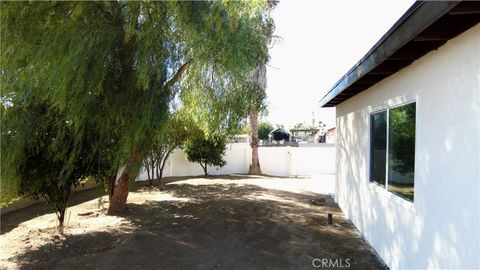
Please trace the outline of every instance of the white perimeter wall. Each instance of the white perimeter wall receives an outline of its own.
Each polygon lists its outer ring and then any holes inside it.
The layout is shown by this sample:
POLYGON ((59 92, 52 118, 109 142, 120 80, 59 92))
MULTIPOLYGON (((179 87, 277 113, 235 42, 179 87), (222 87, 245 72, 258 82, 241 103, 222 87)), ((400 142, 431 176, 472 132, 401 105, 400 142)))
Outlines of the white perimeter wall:
MULTIPOLYGON (((333 183, 333 177, 335 173, 335 144, 321 144, 314 147, 259 147, 259 156, 261 169, 264 174, 276 176, 310 176, 313 178, 327 175, 331 175, 333 183)), ((234 143, 228 145, 225 157, 226 164, 223 168, 213 167, 209 167, 208 172, 212 175, 221 175, 237 173, 242 174, 247 174, 251 160, 251 149, 248 143, 234 143)), ((166 164, 164 174, 165 177, 174 176, 190 176, 203 175, 203 170, 199 164, 189 162, 181 149, 176 149, 170 156, 166 164)), ((147 179, 147 173, 143 170, 137 180, 143 180, 147 179)))
POLYGON ((419 59, 409 66, 367 90, 337 106, 337 154, 336 199, 346 215, 357 227, 389 266, 394 269, 480 269, 480 243, 480 171, 480 24, 449 41, 443 46, 419 59), (410 204, 383 189, 368 182, 369 130, 369 113, 382 106, 399 104, 413 98, 417 102, 414 204, 410 204))

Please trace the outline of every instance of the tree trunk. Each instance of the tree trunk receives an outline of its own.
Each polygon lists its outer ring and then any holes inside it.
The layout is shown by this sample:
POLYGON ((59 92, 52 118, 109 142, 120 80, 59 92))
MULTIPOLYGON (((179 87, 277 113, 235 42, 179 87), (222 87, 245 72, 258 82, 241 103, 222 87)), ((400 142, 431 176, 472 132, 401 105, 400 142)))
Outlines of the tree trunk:
POLYGON ((204 175, 207 176, 208 176, 208 170, 207 166, 208 166, 205 162, 205 165, 203 165, 201 164, 202 169, 203 167, 204 175))
POLYGON ((110 175, 109 184, 108 190, 109 194, 109 201, 110 201, 113 195, 114 190, 116 182, 117 172, 118 174, 118 169, 116 169, 114 173, 112 173, 111 177, 110 175))
POLYGON ((151 179, 149 179, 149 185, 152 186, 153 186, 153 181, 155 177, 155 165, 154 161, 155 162, 153 158, 151 160, 150 158, 151 170, 151 179))
POLYGON ((69 186, 64 186, 60 187, 60 193, 55 193, 45 194, 45 198, 48 204, 53 208, 56 215, 57 216, 58 224, 57 230, 61 233, 63 233, 65 217, 66 210, 68 206, 68 202, 71 191, 72 185, 67 185, 69 186))
POLYGON ((61 208, 57 214, 58 222, 59 222, 58 229, 61 232, 63 232, 64 226, 64 222, 66 209, 66 205, 62 210, 61 208))
POLYGON ((250 120, 250 123, 252 131, 251 137, 251 141, 250 145, 252 150, 252 158, 248 174, 253 175, 260 175, 262 174, 259 161, 258 152, 258 141, 259 143, 258 134, 258 116, 256 112, 251 112, 249 116, 250 120))
POLYGON ((258 175, 262 175, 262 171, 260 168, 260 161, 258 158, 258 116, 256 112, 252 112, 251 114, 250 112, 250 124, 252 128, 252 135, 251 139, 250 146, 252 149, 252 162, 248 171, 248 174, 258 175))
POLYGON ((136 146, 132 152, 129 160, 118 182, 113 189, 113 193, 110 200, 109 208, 107 212, 109 214, 116 214, 124 212, 127 208, 126 205, 126 201, 128 196, 129 188, 129 183, 135 179, 135 175, 134 170, 136 162, 137 162, 138 146, 136 146))
POLYGON ((169 156, 177 146, 176 145, 172 147, 168 149, 167 149, 162 159, 160 159, 157 165, 158 165, 158 170, 159 176, 158 174, 159 184, 160 188, 164 189, 163 178, 163 173, 166 162, 169 156))
POLYGON ((163 189, 165 187, 163 181, 163 172, 169 152, 167 152, 163 159, 159 160, 158 165, 158 181, 160 189, 163 189))
MULTIPOLYGON (((259 140, 258 135, 258 108, 251 108, 251 110, 249 113, 249 117, 251 128, 251 143, 250 143, 252 151, 252 159, 251 164, 249 168, 249 175, 260 175, 262 174, 259 161, 258 152, 258 144, 259 140)), ((256 71, 252 77, 252 81, 258 85, 264 92, 266 88, 266 68, 265 64, 261 64, 256 71)))
POLYGON ((163 190, 164 186, 162 178, 163 172, 163 168, 160 168, 158 172, 158 186, 159 186, 161 190, 162 188, 163 190))
POLYGON ((108 210, 108 214, 116 214, 124 212, 127 208, 126 205, 126 201, 128 196, 129 188, 129 184, 133 179, 133 177, 127 173, 127 169, 122 174, 114 190, 113 195, 110 200, 109 208, 108 210))
POLYGON ((160 166, 160 159, 156 159, 155 163, 156 165, 155 169, 156 173, 156 179, 158 180, 160 177, 160 172, 159 174, 160 166))
POLYGON ((150 170, 148 162, 146 162, 145 165, 146 165, 145 168, 147 172, 148 181, 151 182, 150 170))

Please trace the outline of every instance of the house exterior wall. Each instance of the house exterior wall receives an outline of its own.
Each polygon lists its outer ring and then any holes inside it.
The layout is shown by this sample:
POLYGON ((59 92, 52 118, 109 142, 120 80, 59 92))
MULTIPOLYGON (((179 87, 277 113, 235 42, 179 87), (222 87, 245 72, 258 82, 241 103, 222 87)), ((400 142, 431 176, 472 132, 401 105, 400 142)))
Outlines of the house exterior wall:
POLYGON ((336 200, 346 215, 362 233, 389 267, 393 269, 480 269, 480 197, 480 24, 477 25, 449 41, 437 50, 429 53, 403 69, 363 92, 338 105, 336 109, 337 142, 336 155, 336 200), (383 107, 396 105, 416 100, 416 126, 414 204, 410 203, 388 192, 383 188, 369 182, 369 114, 383 107))

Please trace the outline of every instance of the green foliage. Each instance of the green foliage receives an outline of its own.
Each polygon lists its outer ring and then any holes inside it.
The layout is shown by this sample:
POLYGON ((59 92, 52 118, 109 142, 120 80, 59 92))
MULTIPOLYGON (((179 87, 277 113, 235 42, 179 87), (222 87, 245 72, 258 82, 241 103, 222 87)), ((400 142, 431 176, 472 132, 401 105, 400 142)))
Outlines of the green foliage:
POLYGON ((223 167, 226 163, 223 158, 226 150, 227 138, 226 136, 218 135, 213 135, 208 137, 200 136, 195 136, 187 141, 186 145, 184 150, 186 154, 189 161, 199 163, 203 169, 206 176, 208 174, 207 170, 208 166, 216 166, 223 167))
POLYGON ((266 2, 204 1, 187 2, 179 1, 157 1, 145 2, 123 1, 96 2, 9 2, 0 2, 2 31, 0 40, 1 80, 2 89, 1 102, 6 113, 2 113, 2 135, 11 133, 7 143, 2 141, 2 189, 20 189, 22 194, 29 193, 27 185, 19 185, 25 167, 16 164, 34 164, 36 178, 48 178, 52 183, 44 187, 52 188, 66 186, 80 176, 89 175, 91 171, 80 173, 78 169, 97 159, 100 152, 109 161, 109 166, 101 166, 102 175, 114 173, 119 167, 127 165, 125 171, 132 178, 136 175, 159 130, 165 128, 171 112, 181 105, 208 138, 218 129, 234 132, 245 113, 245 97, 242 93, 256 67, 268 59, 267 46, 273 27, 266 2), (38 123, 35 116, 16 117, 15 110, 25 110, 34 104, 42 104, 46 119, 38 123), (41 167, 43 163, 30 163, 35 159, 54 161, 51 169, 41 167), (32 128, 40 130, 38 134, 31 133, 32 128), (55 130, 55 135, 48 130, 55 130))
POLYGON ((207 67, 202 69, 196 66, 192 66, 181 85, 180 101, 186 114, 193 120, 195 125, 199 127, 207 136, 219 130, 229 135, 235 134, 241 131, 243 127, 245 118, 251 110, 260 110, 265 107, 265 92, 255 84, 251 82, 249 77, 244 75, 251 73, 240 74, 230 73, 214 62, 207 67))
POLYGON ((392 161, 391 166, 397 171, 404 175, 413 174, 414 170, 415 148, 415 118, 416 110, 415 103, 395 108, 389 110, 389 150, 392 161))
POLYGON ((143 165, 147 172, 149 180, 151 185, 155 176, 160 182, 163 175, 163 171, 166 161, 173 150, 185 143, 190 134, 195 131, 195 126, 192 125, 191 120, 185 118, 181 111, 171 117, 165 124, 165 126, 159 129, 151 141, 151 146, 147 153, 146 157, 143 162, 143 165))
POLYGON ((35 199, 42 197, 52 206, 58 217, 60 226, 62 226, 65 211, 70 193, 72 187, 79 185, 81 180, 89 176, 104 177, 110 165, 110 161, 106 152, 101 149, 94 149, 90 143, 92 140, 96 140, 98 135, 94 129, 87 129, 81 141, 73 137, 73 125, 64 115, 56 110, 50 109, 45 103, 29 98, 29 102, 13 104, 2 111, 2 134, 1 147, 3 164, 1 181, 4 185, 14 184, 16 194, 35 199), (64 165, 68 163, 73 164, 72 168, 64 165))
POLYGON ((258 130, 258 135, 259 139, 264 140, 268 140, 269 138, 269 133, 275 128, 269 123, 265 122, 261 122, 259 125, 258 130))
POLYGON ((318 127, 312 124, 310 125, 303 123, 298 123, 294 125, 293 129, 317 129, 318 127))
MULTIPOLYGON (((183 2, 116 2, 2 2, 2 68, 4 72, 2 82, 6 96, 14 92, 14 98, 36 95, 50 100, 51 104, 73 121, 75 133, 88 121, 96 124, 103 133, 115 128, 122 131, 118 141, 119 163, 125 163, 133 147, 146 147, 155 130, 153 123, 165 121, 174 92, 173 82, 180 80, 173 75, 190 59, 194 59, 185 84, 190 85, 210 79, 212 62, 215 66, 215 79, 222 82, 225 87, 235 87, 251 73, 260 61, 267 58, 267 36, 272 30, 272 22, 265 10, 266 4, 261 2, 225 2, 219 1, 183 2), (107 107, 105 114, 96 114, 99 105, 107 107)), ((235 104, 230 97, 223 97, 220 102, 224 105, 235 104)), ((203 85, 196 90, 201 91, 205 89, 203 85)), ((232 93, 236 89, 227 89, 232 93)))

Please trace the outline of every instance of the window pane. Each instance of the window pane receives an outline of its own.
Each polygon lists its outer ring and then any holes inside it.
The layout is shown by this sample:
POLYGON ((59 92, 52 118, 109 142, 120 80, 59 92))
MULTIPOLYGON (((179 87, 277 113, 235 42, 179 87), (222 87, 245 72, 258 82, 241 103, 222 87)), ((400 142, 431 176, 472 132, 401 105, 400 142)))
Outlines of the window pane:
POLYGON ((414 194, 414 181, 415 147, 415 103, 414 103, 389 110, 389 133, 388 178, 388 190, 413 202, 414 194))
POLYGON ((370 159, 370 181, 375 182, 381 185, 385 185, 386 171, 386 147, 387 143, 386 141, 387 131, 386 116, 386 112, 381 112, 371 116, 370 124, 371 128, 370 159))

